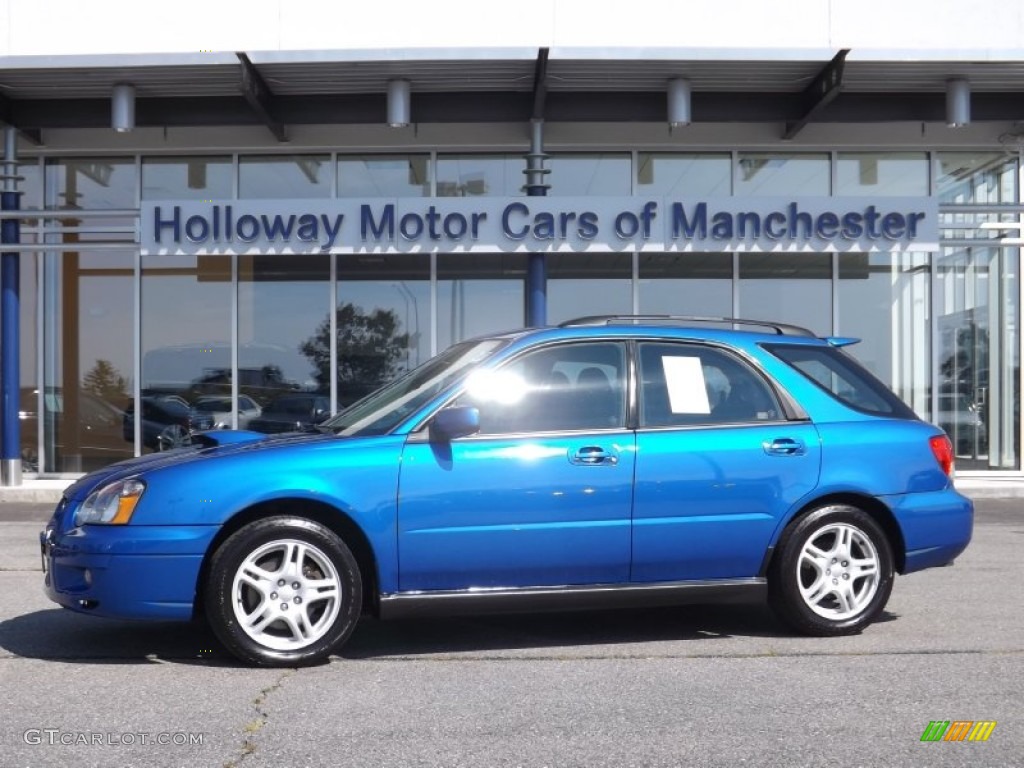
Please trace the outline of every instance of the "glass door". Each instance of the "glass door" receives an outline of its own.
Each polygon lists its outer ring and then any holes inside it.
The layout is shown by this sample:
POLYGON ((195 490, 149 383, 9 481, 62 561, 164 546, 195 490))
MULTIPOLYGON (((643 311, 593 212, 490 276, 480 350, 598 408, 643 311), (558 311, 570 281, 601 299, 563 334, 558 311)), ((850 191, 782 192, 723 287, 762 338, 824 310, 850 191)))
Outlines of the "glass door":
POLYGON ((958 467, 965 470, 1011 470, 1020 468, 1019 447, 1020 405, 1019 378, 1019 277, 1016 257, 1010 258, 1003 248, 970 248, 954 251, 947 249, 938 261, 937 322, 938 371, 935 421, 948 433, 953 443, 958 467))

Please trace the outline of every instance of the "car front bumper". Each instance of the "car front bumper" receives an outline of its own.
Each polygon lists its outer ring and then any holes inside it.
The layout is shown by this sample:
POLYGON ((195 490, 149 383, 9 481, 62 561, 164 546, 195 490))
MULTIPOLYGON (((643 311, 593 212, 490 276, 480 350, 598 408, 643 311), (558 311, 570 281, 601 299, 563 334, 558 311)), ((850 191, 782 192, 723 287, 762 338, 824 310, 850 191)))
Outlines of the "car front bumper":
POLYGON ((65 527, 59 510, 40 536, 44 575, 44 589, 49 598, 60 605, 79 612, 112 618, 166 620, 189 620, 192 616, 197 582, 204 555, 217 531, 218 526, 123 526, 89 525, 78 527, 65 527))

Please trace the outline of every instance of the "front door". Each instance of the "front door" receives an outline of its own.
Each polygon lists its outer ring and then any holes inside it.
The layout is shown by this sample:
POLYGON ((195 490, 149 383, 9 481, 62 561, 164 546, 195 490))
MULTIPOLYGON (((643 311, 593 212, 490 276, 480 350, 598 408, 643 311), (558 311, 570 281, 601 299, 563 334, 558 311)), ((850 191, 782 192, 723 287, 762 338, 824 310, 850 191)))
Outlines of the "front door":
POLYGON ((556 344, 527 353, 495 371, 473 377, 457 404, 477 406, 481 415, 481 433, 445 443, 432 442, 423 435, 411 435, 403 453, 398 502, 400 590, 405 591, 621 583, 629 580, 632 490, 636 435, 626 428, 626 347, 617 341, 556 344))

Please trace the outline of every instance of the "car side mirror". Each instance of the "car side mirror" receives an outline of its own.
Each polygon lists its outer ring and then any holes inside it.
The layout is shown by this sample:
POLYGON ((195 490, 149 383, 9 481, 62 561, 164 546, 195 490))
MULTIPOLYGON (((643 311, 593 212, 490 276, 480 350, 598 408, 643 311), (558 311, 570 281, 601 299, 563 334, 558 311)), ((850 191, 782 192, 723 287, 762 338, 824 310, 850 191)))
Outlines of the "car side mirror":
POLYGON ((430 433, 432 438, 442 441, 448 441, 461 437, 477 433, 480 428, 479 410, 475 407, 465 406, 455 406, 443 409, 436 414, 430 424, 430 433))

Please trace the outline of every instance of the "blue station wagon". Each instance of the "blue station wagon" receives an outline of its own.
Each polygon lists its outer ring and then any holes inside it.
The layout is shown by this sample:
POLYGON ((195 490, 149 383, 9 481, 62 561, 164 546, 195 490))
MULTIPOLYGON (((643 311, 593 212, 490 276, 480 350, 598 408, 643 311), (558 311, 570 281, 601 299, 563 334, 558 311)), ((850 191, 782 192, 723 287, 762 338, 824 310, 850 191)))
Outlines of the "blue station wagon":
POLYGON ((954 452, 944 432, 921 419, 841 348, 851 339, 823 339, 791 326, 737 320, 630 316, 584 318, 556 328, 528 329, 460 343, 318 426, 315 433, 275 435, 222 430, 199 434, 190 447, 125 461, 87 475, 68 489, 41 537, 47 595, 63 607, 98 616, 156 620, 205 618, 230 653, 251 664, 293 667, 320 662, 341 647, 364 612, 387 618, 436 613, 477 613, 766 600, 785 624, 800 633, 829 636, 857 633, 881 614, 896 574, 950 564, 971 540, 974 507, 952 486, 954 452))

